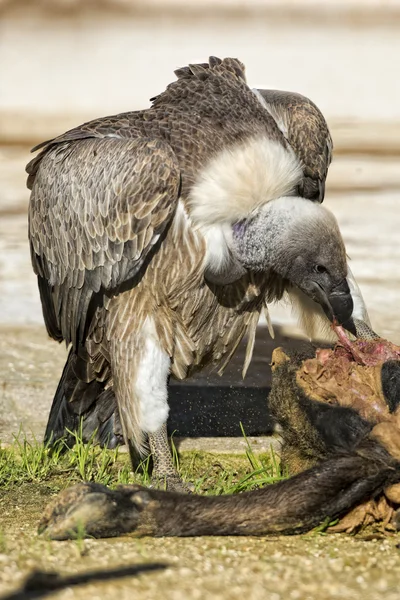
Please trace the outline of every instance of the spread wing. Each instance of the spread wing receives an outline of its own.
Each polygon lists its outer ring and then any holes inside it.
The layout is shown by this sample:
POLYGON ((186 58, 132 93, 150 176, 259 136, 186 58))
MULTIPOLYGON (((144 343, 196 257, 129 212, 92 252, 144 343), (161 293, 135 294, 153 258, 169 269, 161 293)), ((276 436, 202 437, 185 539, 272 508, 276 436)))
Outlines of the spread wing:
POLYGON ((134 285, 142 267, 150 259, 158 241, 174 214, 179 194, 180 175, 178 162, 170 146, 162 140, 146 138, 124 139, 109 137, 72 140, 69 133, 66 141, 59 137, 27 166, 28 184, 32 189, 29 210, 29 234, 33 267, 37 274, 45 321, 49 333, 53 338, 77 345, 83 341, 93 311, 103 300, 104 293, 123 285, 134 285))
POLYGON ((256 91, 261 95, 263 102, 290 144, 302 163, 304 172, 304 177, 298 193, 306 198, 320 202, 324 200, 325 182, 329 166, 331 162, 333 144, 326 120, 316 105, 307 98, 299 94, 274 90, 265 90, 261 89, 256 91))

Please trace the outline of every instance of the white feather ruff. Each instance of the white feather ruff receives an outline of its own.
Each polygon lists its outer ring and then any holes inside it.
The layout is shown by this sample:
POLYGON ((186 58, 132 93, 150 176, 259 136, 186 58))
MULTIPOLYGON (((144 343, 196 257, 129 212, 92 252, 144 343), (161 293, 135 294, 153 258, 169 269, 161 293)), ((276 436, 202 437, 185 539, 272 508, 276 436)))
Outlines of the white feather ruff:
POLYGON ((246 218, 254 211, 273 199, 292 194, 295 187, 302 176, 302 169, 293 151, 268 138, 253 138, 244 144, 225 149, 214 157, 203 171, 191 191, 188 203, 190 216, 195 225, 206 226, 224 223, 233 223, 246 218))
POLYGON ((226 224, 213 225, 201 227, 200 231, 204 238, 206 243, 206 252, 205 263, 209 269, 215 273, 219 272, 229 263, 230 257, 230 248, 232 244, 232 232, 229 225, 226 224))

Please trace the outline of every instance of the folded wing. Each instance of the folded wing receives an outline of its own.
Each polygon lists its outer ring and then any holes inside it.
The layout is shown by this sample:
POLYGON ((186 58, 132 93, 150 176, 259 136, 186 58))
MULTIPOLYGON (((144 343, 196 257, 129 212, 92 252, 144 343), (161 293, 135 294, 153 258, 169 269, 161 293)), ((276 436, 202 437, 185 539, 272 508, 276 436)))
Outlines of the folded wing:
POLYGON ((172 217, 176 208, 180 185, 179 164, 170 146, 164 140, 147 138, 119 139, 113 135, 80 139, 78 129, 76 138, 71 140, 71 132, 49 144, 26 168, 29 175, 28 184, 32 190, 29 211, 29 234, 33 267, 37 275, 46 325, 49 333, 55 339, 73 343, 74 347, 83 342, 93 310, 101 304, 104 293, 124 285, 135 285, 135 278, 139 277, 172 217))
POLYGON ((304 170, 304 177, 299 189, 299 196, 320 202, 324 200, 325 182, 329 166, 331 162, 333 144, 326 120, 316 105, 307 98, 299 94, 275 90, 267 90, 262 89, 256 90, 260 95, 263 103, 274 119, 301 162, 304 170))

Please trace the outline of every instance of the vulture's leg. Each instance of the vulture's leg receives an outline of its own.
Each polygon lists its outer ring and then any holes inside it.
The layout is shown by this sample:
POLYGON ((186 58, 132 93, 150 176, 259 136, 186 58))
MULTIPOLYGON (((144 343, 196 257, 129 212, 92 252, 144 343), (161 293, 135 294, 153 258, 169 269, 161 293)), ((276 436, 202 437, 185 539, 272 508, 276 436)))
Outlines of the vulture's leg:
POLYGON ((169 410, 168 403, 168 383, 171 361, 161 342, 153 318, 147 317, 141 329, 131 329, 125 332, 126 326, 121 318, 122 332, 112 336, 110 343, 110 355, 115 393, 125 440, 130 441, 135 449, 143 456, 147 452, 146 440, 148 440, 153 460, 153 481, 155 486, 182 492, 190 491, 181 480, 174 466, 168 442, 166 424, 169 410))
POLYGON ((156 431, 148 435, 149 445, 153 460, 153 466, 152 481, 156 487, 167 489, 171 491, 182 492, 188 492, 192 491, 190 485, 184 483, 181 479, 175 467, 168 442, 167 427, 166 422, 156 431))
POLYGON ((100 537, 110 537, 128 533, 138 535, 171 536, 292 534, 307 531, 327 520, 335 518, 346 513, 361 502, 374 496, 384 488, 400 481, 400 468, 380 444, 372 440, 366 440, 355 453, 343 456, 337 455, 292 478, 256 491, 230 496, 200 496, 167 492, 142 488, 138 486, 121 486, 115 490, 93 483, 79 484, 62 492, 46 510, 38 530, 53 539, 71 539, 83 530, 87 536, 100 537))

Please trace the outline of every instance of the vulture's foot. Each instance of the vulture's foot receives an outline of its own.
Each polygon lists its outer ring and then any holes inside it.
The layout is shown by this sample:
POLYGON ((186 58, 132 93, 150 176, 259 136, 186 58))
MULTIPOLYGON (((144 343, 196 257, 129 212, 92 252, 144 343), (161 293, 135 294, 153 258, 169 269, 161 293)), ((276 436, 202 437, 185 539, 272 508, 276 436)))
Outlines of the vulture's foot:
POLYGON ((164 490, 181 493, 193 493, 195 489, 194 485, 188 482, 184 482, 181 478, 177 473, 172 475, 158 475, 153 473, 151 480, 151 488, 160 490, 164 490))
POLYGON ((92 537, 98 538, 113 537, 133 532, 137 529, 140 519, 140 514, 150 501, 149 493, 143 487, 136 485, 119 486, 116 490, 112 490, 100 484, 92 483, 81 483, 62 491, 46 509, 39 525, 39 532, 49 538, 55 540, 61 540, 92 537))
POLYGON ((168 441, 167 428, 165 423, 159 430, 153 433, 148 436, 150 448, 153 460, 152 487, 158 489, 184 493, 190 493, 194 491, 194 487, 182 481, 175 467, 168 441))

